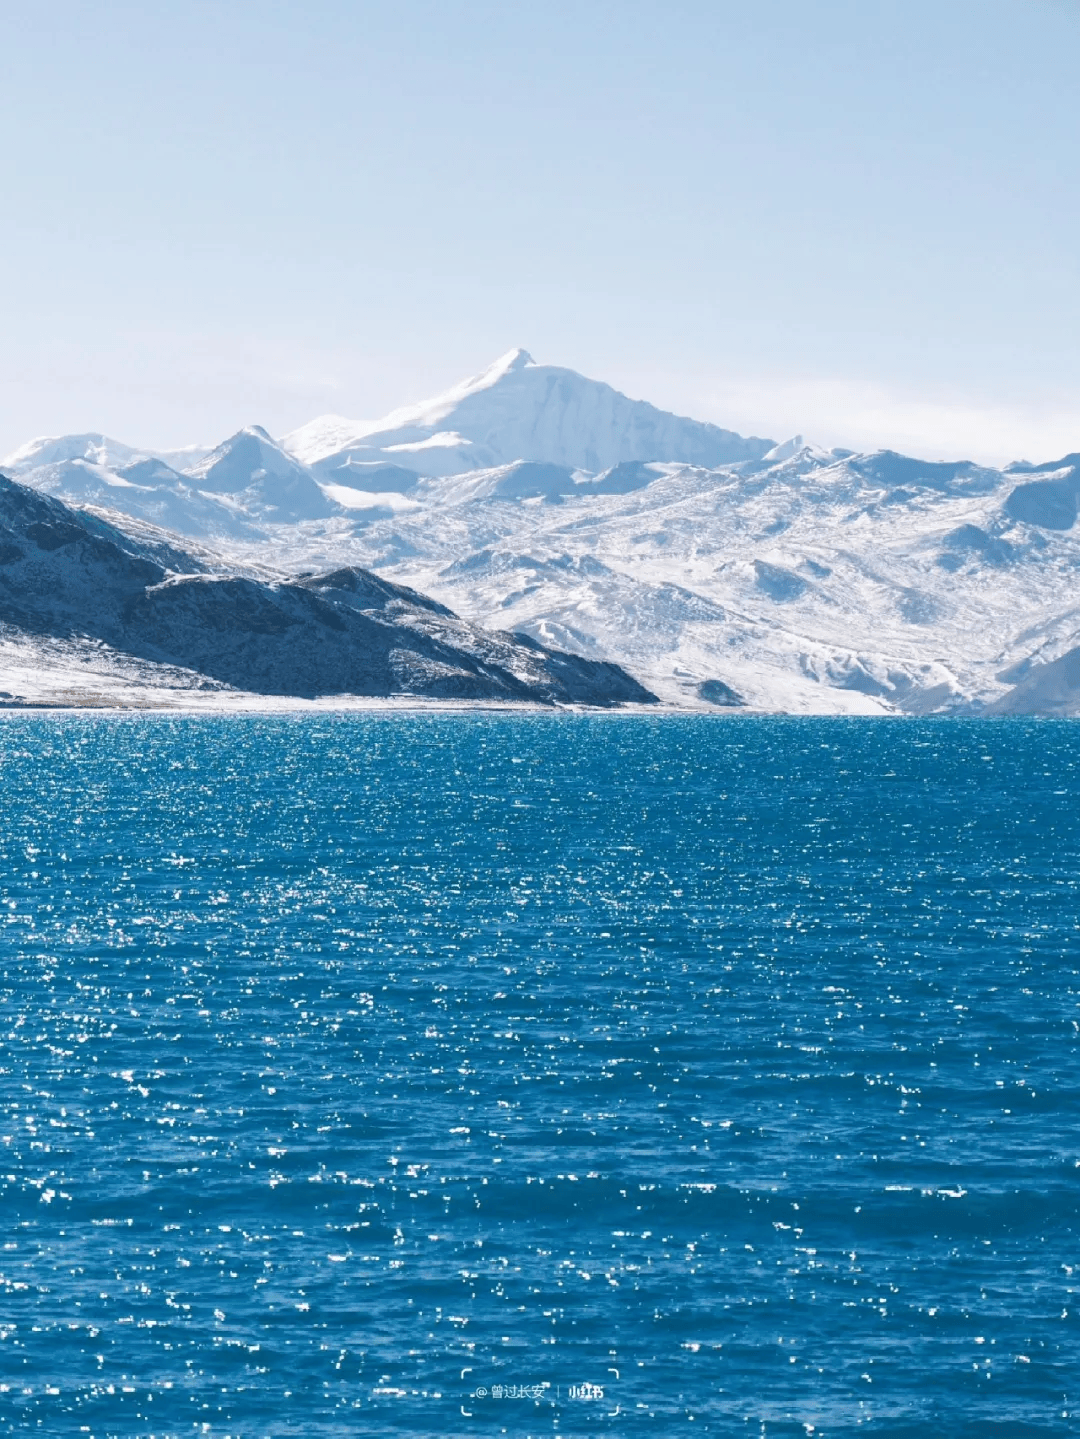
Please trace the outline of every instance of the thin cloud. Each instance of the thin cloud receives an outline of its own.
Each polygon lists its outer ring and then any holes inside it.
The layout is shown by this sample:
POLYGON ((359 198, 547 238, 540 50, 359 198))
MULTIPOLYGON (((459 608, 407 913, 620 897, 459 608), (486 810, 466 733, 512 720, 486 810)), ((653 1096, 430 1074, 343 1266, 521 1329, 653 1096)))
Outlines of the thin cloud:
POLYGON ((814 443, 863 450, 890 448, 934 459, 969 459, 997 466, 1023 457, 1041 461, 1080 448, 1080 405, 1064 396, 1050 398, 1044 404, 999 404, 987 399, 918 396, 879 384, 839 378, 791 378, 718 379, 703 390, 696 409, 706 417, 738 431, 772 435, 779 440, 799 432, 814 443))

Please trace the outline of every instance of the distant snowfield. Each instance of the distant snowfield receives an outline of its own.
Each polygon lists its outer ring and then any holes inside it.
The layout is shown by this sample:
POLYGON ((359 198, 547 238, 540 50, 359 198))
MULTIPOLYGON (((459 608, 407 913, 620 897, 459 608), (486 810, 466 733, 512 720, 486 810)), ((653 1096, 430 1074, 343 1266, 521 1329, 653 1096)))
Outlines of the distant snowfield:
MULTIPOLYGON (((324 416, 278 442, 254 425, 214 449, 149 456, 99 434, 32 441, 7 459, 5 468, 28 484, 74 503, 194 536, 233 566, 292 574, 359 564, 432 596, 468 620, 622 666, 670 706, 712 711, 738 707, 805 714, 1080 713, 1080 622, 1079 457, 1000 471, 967 464, 936 464, 889 453, 822 452, 795 440, 776 445, 668 414, 517 350, 443 395, 369 423, 324 416)), ((55 673, 57 690, 90 684, 82 664, 55 649, 35 662, 0 644, 0 690, 16 690, 6 674, 55 673)), ((135 676, 111 659, 91 685, 95 693, 158 693, 160 676, 135 676)), ((189 701, 197 707, 251 703, 202 691, 189 701)))
POLYGON ((417 502, 397 492, 391 491, 361 491, 342 484, 328 484, 322 486, 324 494, 335 503, 347 510, 360 510, 364 511, 387 510, 395 514, 406 512, 420 508, 417 502))
POLYGON ((810 714, 932 713, 988 704, 1010 691, 1002 672, 1027 660, 1054 659, 1077 643, 1080 609, 1072 594, 1080 551, 1072 535, 1044 533, 1009 519, 1002 504, 1015 485, 1007 478, 976 495, 917 490, 897 497, 895 488, 853 473, 848 463, 802 453, 756 474, 677 467, 630 494, 502 501, 463 491, 464 477, 444 496, 430 485, 424 505, 409 514, 372 520, 361 529, 281 529, 275 539, 279 564, 329 566, 349 556, 489 627, 522 630, 551 645, 618 661, 670 705, 709 708, 710 682, 719 681, 752 708, 810 714))

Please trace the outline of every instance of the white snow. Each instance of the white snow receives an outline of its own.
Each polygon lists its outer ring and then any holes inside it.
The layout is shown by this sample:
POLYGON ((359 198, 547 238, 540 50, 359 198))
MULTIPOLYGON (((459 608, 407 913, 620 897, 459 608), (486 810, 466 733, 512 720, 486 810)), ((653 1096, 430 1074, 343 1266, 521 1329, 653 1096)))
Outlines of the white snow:
POLYGON ((454 448, 472 445, 472 441, 452 431, 441 431, 423 440, 409 443, 389 445, 383 446, 384 454, 418 453, 427 450, 446 448, 454 448))
POLYGON ((70 460, 83 459, 94 465, 108 467, 122 466, 136 457, 141 452, 98 433, 42 437, 35 438, 17 449, 0 462, 1 466, 17 474, 70 460))
POLYGON ((323 483, 320 488, 327 497, 347 510, 364 511, 380 510, 400 513, 420 508, 419 503, 398 492, 370 492, 353 489, 346 485, 323 483))
POLYGON ((764 454, 772 441, 748 441, 715 426, 671 415, 562 367, 537 364, 525 350, 509 351, 480 375, 466 380, 433 399, 394 410, 380 421, 350 424, 327 416, 286 436, 281 443, 288 452, 328 477, 354 453, 370 460, 383 455, 410 464, 422 475, 444 475, 506 464, 522 459, 562 464, 596 473, 625 460, 717 463, 764 454))
POLYGON ((378 428, 378 422, 368 421, 354 421, 338 415, 328 414, 318 418, 284 436, 280 442, 283 448, 304 464, 311 465, 326 457, 355 445, 374 427, 378 428))
POLYGON ((23 446, 8 462, 27 482, 83 505, 105 505, 198 535, 233 560, 300 571, 359 563, 437 598, 468 619, 621 664, 668 703, 705 709, 726 685, 753 708, 808 713, 919 713, 992 704, 1033 667, 1053 662, 1080 642, 1080 607, 1075 598, 1080 529, 1050 530, 1013 519, 1004 504, 1021 481, 1074 483, 1072 462, 1036 473, 925 465, 895 455, 822 451, 796 436, 780 444, 743 441, 725 431, 658 411, 566 369, 538 364, 516 349, 480 374, 422 404, 404 407, 373 423, 326 416, 277 442, 253 426, 176 472, 119 474, 145 454, 100 435, 53 437, 23 446), (391 467, 384 482, 408 491, 358 490, 346 482, 391 467), (708 459, 726 446, 745 458, 708 459))
POLYGON ((283 447, 306 464, 312 465, 373 435, 390 432, 407 427, 431 427, 437 424, 463 400, 495 385, 509 373, 535 363, 524 349, 515 349, 502 356, 478 376, 470 377, 431 399, 397 408, 377 421, 350 421, 334 415, 323 416, 287 435, 281 441, 283 447))
POLYGON ((416 507, 360 526, 276 534, 278 562, 296 567, 357 561, 436 597, 464 616, 493 627, 524 630, 546 643, 618 661, 669 703, 705 708, 699 685, 719 679, 755 708, 807 713, 921 712, 993 701, 1009 688, 1001 673, 1029 656, 1051 660, 1080 640, 1080 609, 1072 594, 1080 563, 1080 538, 1069 532, 1048 534, 1011 521, 1001 508, 1015 478, 991 474, 978 479, 978 494, 913 488, 908 494, 857 472, 865 457, 816 461, 800 450, 789 460, 753 471, 667 466, 648 486, 624 495, 563 495, 557 503, 497 498, 491 491, 505 469, 425 482, 414 491, 416 507))

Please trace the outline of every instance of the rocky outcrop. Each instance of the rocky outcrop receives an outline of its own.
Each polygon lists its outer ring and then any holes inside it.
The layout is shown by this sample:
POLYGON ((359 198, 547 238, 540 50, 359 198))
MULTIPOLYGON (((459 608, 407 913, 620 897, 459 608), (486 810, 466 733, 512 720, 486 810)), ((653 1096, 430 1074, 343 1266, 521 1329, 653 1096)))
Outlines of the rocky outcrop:
POLYGON ((446 607, 362 569, 349 567, 329 574, 276 581, 210 568, 206 560, 175 547, 164 534, 136 536, 0 475, 0 622, 32 634, 62 638, 91 638, 139 659, 181 666, 238 689, 274 695, 413 695, 443 698, 599 705, 652 702, 653 696, 617 666, 554 651, 526 637, 488 631, 462 621, 446 607))

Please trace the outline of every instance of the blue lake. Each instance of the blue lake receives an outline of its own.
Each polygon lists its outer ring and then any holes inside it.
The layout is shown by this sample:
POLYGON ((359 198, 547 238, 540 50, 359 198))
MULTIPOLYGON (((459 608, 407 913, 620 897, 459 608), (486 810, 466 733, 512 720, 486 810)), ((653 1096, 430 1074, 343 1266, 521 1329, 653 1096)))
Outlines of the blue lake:
POLYGON ((1077 1433, 1080 1165, 1080 727, 1067 723, 530 716, 6 717, 0 725, 0 1213, 0 1432, 60 1435, 756 1435, 1021 1436, 1077 1433))

